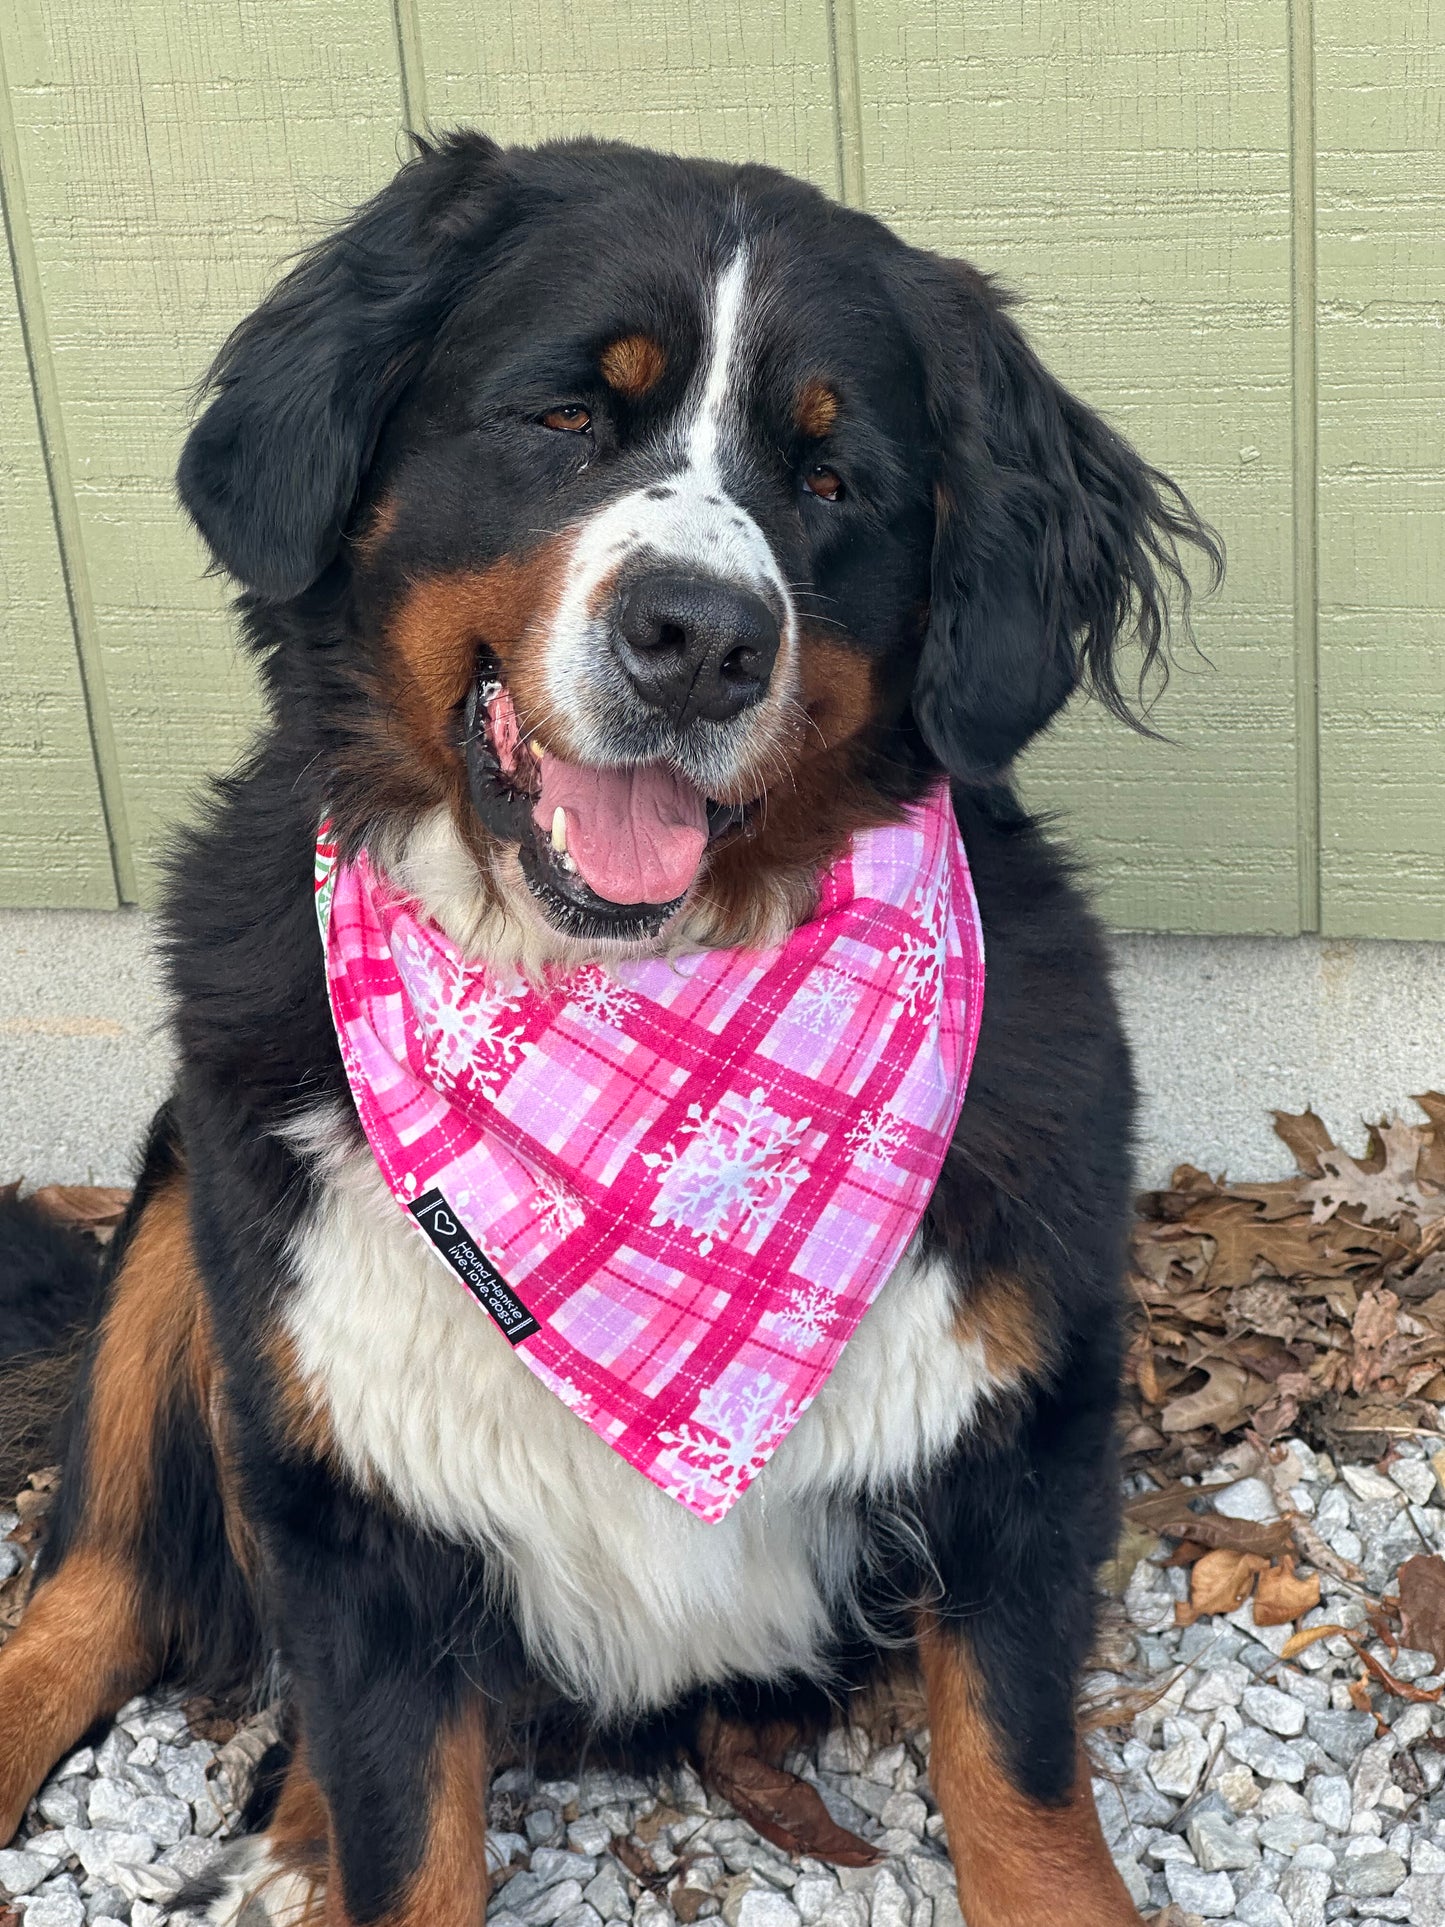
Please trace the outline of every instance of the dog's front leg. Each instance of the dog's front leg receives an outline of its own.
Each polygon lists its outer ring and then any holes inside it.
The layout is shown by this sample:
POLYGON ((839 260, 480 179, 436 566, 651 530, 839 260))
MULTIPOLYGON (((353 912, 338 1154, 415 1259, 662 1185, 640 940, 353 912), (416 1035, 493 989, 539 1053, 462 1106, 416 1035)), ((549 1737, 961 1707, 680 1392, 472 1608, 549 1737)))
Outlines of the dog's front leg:
POLYGON ((1103 1839, 1077 1734, 1074 1698, 1094 1629, 1095 1567, 1112 1546, 1119 1492, 1113 1442, 1116 1382, 1112 1333, 1104 1327, 1066 1351, 1055 1379, 942 1469, 927 1499, 926 1523, 942 1596, 919 1619, 919 1645, 931 1730, 930 1776, 942 1811, 969 1927, 1138 1927, 1139 1916, 1103 1839))
POLYGON ((281 1657, 289 1678, 298 1742, 285 1792, 268 1835, 262 1870, 325 1889, 319 1912, 327 1927, 481 1927, 486 1910, 485 1812, 488 1774, 485 1706, 475 1632, 479 1578, 460 1549, 408 1525, 392 1510, 316 1464, 304 1473, 296 1462, 261 1481, 271 1501, 263 1530, 281 1657))
POLYGON ((486 1747, 480 1698, 456 1695, 435 1696, 428 1681, 391 1676, 358 1704, 309 1700, 300 1744, 267 1839, 269 1872, 294 1875, 325 1894, 321 1915, 326 1927, 482 1927, 488 1892, 485 1858, 486 1747))

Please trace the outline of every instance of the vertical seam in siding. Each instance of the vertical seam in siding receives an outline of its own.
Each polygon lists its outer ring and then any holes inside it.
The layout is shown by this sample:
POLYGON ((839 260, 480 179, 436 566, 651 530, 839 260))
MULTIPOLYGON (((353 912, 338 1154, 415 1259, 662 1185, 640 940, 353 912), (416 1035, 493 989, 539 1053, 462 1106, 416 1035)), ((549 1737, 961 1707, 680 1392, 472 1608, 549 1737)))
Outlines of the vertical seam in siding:
POLYGON ((3 50, 0 44, 0 211, 16 288, 18 310, 64 586, 116 892, 122 904, 137 901, 134 859, 129 835, 118 752, 112 724, 78 510, 65 443, 59 392, 49 346, 38 265, 25 207, 18 139, 3 50))
POLYGON ((1293 588, 1295 657, 1296 791, 1299 924, 1304 933, 1321 930, 1321 832, 1319 684, 1317 294, 1315 189, 1314 42, 1313 0, 1289 0, 1290 66, 1293 515, 1293 588))
POLYGON ((425 79, 420 23, 416 0, 393 0, 393 21, 398 59, 403 119, 408 130, 417 134, 425 133, 427 121, 425 79))
POLYGON ((832 72, 838 189, 839 197, 850 206, 863 208, 866 204, 861 105, 861 84, 857 45, 857 26, 854 0, 827 0, 828 37, 832 72))

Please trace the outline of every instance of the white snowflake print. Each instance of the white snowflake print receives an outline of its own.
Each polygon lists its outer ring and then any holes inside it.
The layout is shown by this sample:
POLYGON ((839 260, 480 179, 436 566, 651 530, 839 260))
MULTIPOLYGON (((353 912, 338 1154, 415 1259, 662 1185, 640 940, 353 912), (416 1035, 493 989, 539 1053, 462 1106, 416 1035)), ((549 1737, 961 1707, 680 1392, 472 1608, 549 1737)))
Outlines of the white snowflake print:
POLYGON ((676 1224, 697 1238, 700 1255, 710 1254, 717 1237, 770 1229, 810 1171, 794 1153, 812 1119, 791 1120, 770 1109, 761 1086, 744 1098, 729 1093, 705 1117, 700 1103, 688 1106, 688 1122, 680 1128, 684 1144, 669 1143, 662 1152, 640 1153, 645 1164, 656 1173, 659 1188, 652 1212, 652 1225, 676 1224))
POLYGON ((606 1028, 621 1029, 626 1018, 638 1008, 638 999, 600 967, 593 964, 571 980, 569 1001, 588 1020, 606 1028))
POLYGON ((544 1175, 539 1180, 530 1208, 538 1215, 542 1230, 553 1238, 562 1239, 580 1227, 585 1219, 582 1204, 575 1194, 554 1178, 544 1175))
POLYGON ((579 1387, 571 1377, 564 1377, 548 1373, 544 1381, 554 1393, 570 1410, 583 1419, 590 1418, 594 1402, 593 1394, 579 1387))
POLYGON ((838 1313, 837 1294, 823 1285, 811 1282, 798 1285, 790 1295, 788 1306, 778 1319, 779 1328, 783 1335, 802 1348, 810 1349, 825 1338, 838 1313))
POLYGON ((460 963, 408 933, 402 940, 402 955, 397 961, 418 1017, 413 1034, 422 1045, 428 1071, 443 1085, 454 1085, 467 1074, 491 1097, 507 1068, 520 1055, 522 1027, 503 1028, 504 1018, 519 1015, 518 1002, 482 982, 471 996, 467 975, 460 963))
POLYGON ((922 886, 915 889, 912 908, 919 929, 887 952, 890 960, 901 964, 900 980, 895 994, 910 1014, 917 1015, 921 1007, 925 1015, 932 1016, 936 1011, 942 995, 947 947, 946 902, 942 891, 926 892, 922 886))
POLYGON ((775 1404, 776 1381, 762 1375, 731 1391, 717 1384, 702 1391, 691 1421, 658 1434, 660 1444, 676 1452, 680 1477, 679 1494, 685 1502, 716 1511, 719 1500, 740 1492, 757 1475, 791 1428, 798 1413, 797 1401, 775 1404))
POLYGON ((887 1162, 896 1157, 906 1141, 907 1128, 903 1120, 886 1108, 881 1107, 864 1112, 852 1125, 845 1136, 845 1144, 852 1150, 871 1160, 887 1162))
POLYGON ((793 999, 793 1013, 804 1027, 815 1034, 827 1035, 836 1032, 845 1023, 858 1002, 859 989, 836 970, 825 967, 811 973, 793 999))

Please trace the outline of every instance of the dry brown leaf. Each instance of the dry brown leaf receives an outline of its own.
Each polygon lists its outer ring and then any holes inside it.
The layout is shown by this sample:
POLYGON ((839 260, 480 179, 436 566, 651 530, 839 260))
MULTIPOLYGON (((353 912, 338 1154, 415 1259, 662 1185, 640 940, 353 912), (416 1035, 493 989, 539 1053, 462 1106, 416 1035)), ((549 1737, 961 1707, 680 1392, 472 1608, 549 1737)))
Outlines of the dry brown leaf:
POLYGON ((1255 1591, 1253 1613, 1255 1624, 1261 1627, 1276 1626, 1293 1623, 1320 1604, 1321 1592, 1318 1575, 1300 1578, 1295 1575, 1293 1559, 1287 1559, 1260 1575, 1255 1591))
POLYGON ((1262 1556, 1266 1564, 1288 1551, 1294 1536, 1289 1521, 1256 1522, 1232 1518, 1224 1514, 1192 1512, 1189 1502, 1225 1490, 1224 1485, 1204 1488, 1175 1484, 1161 1490, 1141 1495, 1124 1506, 1126 1518, 1135 1526, 1209 1547, 1262 1556))
POLYGON ((1445 1187, 1445 1094, 1433 1090, 1415 1095, 1413 1101, 1425 1111, 1430 1120, 1432 1130, 1430 1143, 1422 1147, 1417 1164, 1417 1179, 1422 1183, 1445 1187))
POLYGON ((1400 1567, 1398 1577, 1401 1620, 1404 1643, 1411 1649, 1430 1652, 1438 1667, 1445 1671, 1445 1559, 1433 1554, 1413 1557, 1400 1567))
POLYGON ((1299 1114, 1292 1114, 1282 1111, 1272 1112, 1274 1130, 1292 1154, 1301 1173, 1310 1178, 1320 1177, 1319 1152, 1334 1149, 1333 1139, 1323 1121, 1311 1109, 1299 1114))
POLYGON ((60 1222, 94 1232, 111 1230, 120 1223, 131 1194, 127 1189, 99 1186, 77 1186, 53 1184, 37 1189, 31 1196, 31 1202, 60 1222))
POLYGON ((1296 1307, 1296 1298, 1285 1285, 1273 1282, 1260 1282, 1238 1288, 1230 1295, 1229 1308, 1231 1316, 1242 1330, 1286 1340, 1293 1338, 1299 1331, 1303 1322, 1296 1307))
POLYGON ((729 1802, 762 1836, 787 1852, 819 1858, 841 1866, 861 1867, 875 1865, 882 1857, 878 1849, 832 1819, 816 1787, 762 1757, 754 1750, 750 1736, 736 1725, 716 1719, 704 1735, 703 1776, 709 1786, 729 1802))
POLYGON ((1350 1682, 1348 1688, 1348 1695, 1355 1710, 1369 1713, 1373 1711, 1373 1700, 1369 1680, 1363 1677, 1350 1682))
POLYGON ((1347 1629, 1337 1624, 1325 1624, 1298 1632, 1285 1642, 1280 1653, 1281 1660, 1290 1660, 1320 1641, 1334 1635, 1348 1637, 1347 1629))
POLYGON ((1411 1703, 1437 1705, 1445 1691, 1445 1686, 1427 1690, 1397 1679, 1354 1635, 1346 1634, 1362 1665, 1393 1696, 1411 1703))
POLYGON ((1243 1605, 1248 1598, 1256 1576, 1267 1569, 1268 1561, 1258 1555, 1217 1550, 1205 1554, 1191 1569, 1190 1602, 1196 1614, 1229 1613, 1243 1605))
POLYGON ((1393 1118, 1371 1128, 1373 1157, 1358 1161, 1339 1149, 1320 1153, 1323 1175, 1301 1189, 1301 1197, 1313 1205, 1313 1222, 1324 1223, 1345 1206, 1358 1208, 1366 1222, 1390 1224, 1406 1213, 1425 1225, 1445 1215, 1445 1193, 1422 1189, 1415 1172, 1422 1151, 1428 1148, 1426 1130, 1393 1118))
POLYGON ((1227 1360, 1213 1359, 1202 1365, 1208 1383, 1197 1391, 1174 1398, 1163 1409, 1159 1422, 1165 1433, 1179 1433, 1207 1426, 1226 1432, 1240 1423, 1252 1405, 1261 1401, 1249 1399, 1251 1378, 1243 1368, 1227 1360))
POLYGON ((1364 1291, 1352 1324, 1355 1356, 1351 1371, 1351 1387, 1357 1394, 1373 1386, 1383 1374, 1388 1349, 1397 1336, 1397 1317, 1400 1301, 1394 1292, 1383 1288, 1364 1291))

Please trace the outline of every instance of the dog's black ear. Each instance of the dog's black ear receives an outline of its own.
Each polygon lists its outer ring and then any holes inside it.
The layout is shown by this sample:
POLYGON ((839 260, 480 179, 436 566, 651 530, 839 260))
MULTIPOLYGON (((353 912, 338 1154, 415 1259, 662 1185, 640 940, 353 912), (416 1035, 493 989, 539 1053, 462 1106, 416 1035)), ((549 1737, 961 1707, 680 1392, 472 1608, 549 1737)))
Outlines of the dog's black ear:
POLYGON ((307 253, 227 341, 205 379, 213 398, 186 441, 177 476, 180 499, 221 566, 253 593, 277 601, 297 595, 313 583, 337 552, 377 436, 453 296, 461 236, 473 236, 496 214, 502 151, 484 136, 469 133, 426 145, 348 224, 307 253))
POLYGON ((1185 542, 1202 551, 1215 584, 1222 577, 1223 548, 1174 483, 1147 464, 1119 434, 1050 376, 1007 311, 1010 304, 989 279, 962 265, 917 255, 913 322, 923 365, 936 472, 936 525, 929 617, 914 689, 914 712, 928 745, 954 778, 986 779, 1004 768, 1082 684, 1125 720, 1136 722, 1116 677, 1115 646, 1131 629, 1142 647, 1139 689, 1152 669, 1165 669, 1172 587, 1187 626, 1189 586, 1178 548, 1185 542))

